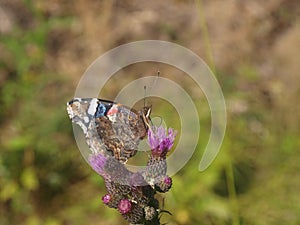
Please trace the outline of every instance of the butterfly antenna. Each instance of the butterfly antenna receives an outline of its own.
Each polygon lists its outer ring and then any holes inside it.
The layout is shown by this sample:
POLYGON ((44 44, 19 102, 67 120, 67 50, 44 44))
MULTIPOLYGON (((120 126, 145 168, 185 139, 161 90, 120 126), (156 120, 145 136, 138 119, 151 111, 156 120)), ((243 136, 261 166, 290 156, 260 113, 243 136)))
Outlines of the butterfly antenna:
POLYGON ((144 109, 146 106, 146 100, 147 92, 147 88, 145 84, 144 89, 144 109))
MULTIPOLYGON (((157 75, 151 85, 150 85, 148 90, 150 90, 147 92, 150 92, 153 88, 154 87, 156 86, 158 79, 160 76, 160 71, 157 71, 157 75)), ((144 88, 145 90, 145 85, 144 88)))
POLYGON ((158 69, 157 74, 157 76, 156 76, 154 81, 153 82, 151 86, 151 89, 156 86, 157 83, 160 76, 160 72, 158 69))
MULTIPOLYGON (((156 75, 155 79, 148 89, 148 90, 147 90, 147 86, 145 84, 144 89, 144 109, 148 107, 146 106, 147 104, 146 100, 147 96, 147 91, 148 91, 149 93, 151 89, 155 86, 157 82, 159 77, 160 77, 160 71, 157 71, 157 77, 156 75)), ((144 119, 145 122, 149 129, 151 130, 152 125, 153 127, 153 122, 150 120, 148 123, 145 117, 147 116, 143 115, 144 119), (151 123, 151 127, 150 125, 151 123)), ((151 110, 151 106, 149 112, 150 115, 151 110)), ((161 120, 162 122, 162 119, 161 120)))
MULTIPOLYGON (((156 76, 154 81, 153 82, 149 87, 148 89, 148 93, 151 91, 154 86, 156 86, 156 84, 158 80, 158 79, 160 76, 160 72, 158 69, 157 74, 157 76, 156 76)), ((144 107, 146 107, 147 90, 147 86, 145 84, 144 89, 144 107)))

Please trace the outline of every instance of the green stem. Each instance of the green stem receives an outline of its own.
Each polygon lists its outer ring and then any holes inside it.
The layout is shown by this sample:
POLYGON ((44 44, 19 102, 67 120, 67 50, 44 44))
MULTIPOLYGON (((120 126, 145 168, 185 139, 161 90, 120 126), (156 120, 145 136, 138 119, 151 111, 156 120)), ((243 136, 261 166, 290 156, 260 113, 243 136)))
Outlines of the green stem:
POLYGON ((240 224, 239 215, 238 199, 237 198, 235 186, 234 174, 233 170, 232 163, 233 162, 229 161, 226 166, 226 172, 225 170, 226 176, 226 180, 229 197, 231 207, 232 211, 232 225, 238 225, 240 224))
POLYGON ((208 63, 209 66, 215 75, 216 71, 216 70, 213 56, 212 51, 209 34, 205 16, 203 7, 202 0, 196 0, 196 2, 199 14, 200 30, 202 31, 204 42, 206 55, 208 62, 208 63))

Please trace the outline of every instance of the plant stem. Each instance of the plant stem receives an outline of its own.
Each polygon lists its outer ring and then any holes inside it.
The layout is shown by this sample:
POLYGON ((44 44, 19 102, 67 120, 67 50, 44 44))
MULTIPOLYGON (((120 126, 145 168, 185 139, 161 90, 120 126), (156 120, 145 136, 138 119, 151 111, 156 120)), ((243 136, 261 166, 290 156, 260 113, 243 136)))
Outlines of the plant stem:
POLYGON ((204 42, 206 55, 210 69, 212 70, 214 74, 216 74, 216 70, 213 56, 212 51, 209 34, 205 16, 203 7, 202 0, 196 0, 196 2, 198 9, 199 14, 200 30, 202 31, 204 42))
POLYGON ((234 177, 234 174, 231 160, 229 160, 229 161, 226 165, 226 172, 225 170, 226 176, 226 180, 229 197, 230 202, 232 211, 232 225, 238 225, 240 224, 239 217, 239 212, 238 201, 236 193, 234 177))

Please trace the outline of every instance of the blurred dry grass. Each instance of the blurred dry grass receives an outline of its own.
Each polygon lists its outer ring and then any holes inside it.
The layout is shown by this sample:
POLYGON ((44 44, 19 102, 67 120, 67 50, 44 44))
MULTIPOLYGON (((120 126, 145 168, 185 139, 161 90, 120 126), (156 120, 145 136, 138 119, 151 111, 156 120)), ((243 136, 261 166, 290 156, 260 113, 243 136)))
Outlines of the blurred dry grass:
MULTIPOLYGON (((298 193, 300 186, 299 146, 300 108, 299 104, 300 88, 299 64, 300 54, 300 3, 296 0, 277 0, 259 1, 225 0, 203 1, 203 12, 199 10, 195 1, 136 1, 57 1, 0 1, 0 88, 1 92, 0 133, 1 150, 0 161, 0 225, 15 224, 35 225, 40 224, 52 225, 69 224, 109 224, 124 223, 112 210, 102 207, 99 196, 104 193, 103 186, 96 175, 89 170, 77 150, 73 140, 71 125, 65 114, 64 103, 70 99, 79 80, 85 70, 95 58, 113 47, 136 40, 155 39, 175 42, 189 48, 208 62, 208 55, 199 19, 200 14, 204 12, 218 79, 224 92, 228 109, 228 126, 222 152, 210 169, 201 174, 196 169, 198 161, 195 157, 174 179, 173 194, 166 199, 167 205, 175 216, 166 218, 173 224, 300 224, 300 198, 298 193), (230 177, 226 176, 226 164, 232 162, 234 175, 234 186, 237 193, 237 200, 228 194, 228 185, 230 177)), ((148 74, 160 68, 161 72, 171 77, 176 71, 168 66, 148 64, 144 66, 126 68, 117 79, 122 84, 133 77, 121 75, 130 74, 134 77, 141 73, 148 74)), ((209 112, 203 111, 202 117, 205 131, 209 132, 209 112)), ((178 78, 178 82, 188 87, 190 81, 186 78, 178 78)), ((200 149, 205 143, 205 137, 200 137, 200 149)), ((116 86, 111 92, 116 92, 120 87, 116 86)), ((196 96, 199 92, 190 90, 196 96)))

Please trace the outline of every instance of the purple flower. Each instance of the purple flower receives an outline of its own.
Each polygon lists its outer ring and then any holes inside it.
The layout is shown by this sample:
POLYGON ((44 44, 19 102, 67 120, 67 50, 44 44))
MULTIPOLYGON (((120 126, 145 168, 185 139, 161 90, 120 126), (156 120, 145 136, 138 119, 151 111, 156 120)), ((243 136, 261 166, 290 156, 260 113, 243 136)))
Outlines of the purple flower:
POLYGON ((172 178, 168 176, 167 175, 164 179, 164 183, 169 186, 173 185, 172 184, 172 178))
POLYGON ((125 214, 129 212, 131 209, 131 202, 127 199, 124 199, 120 200, 120 201, 118 205, 118 209, 121 214, 125 214))
POLYGON ((111 195, 109 194, 107 194, 103 196, 102 199, 102 200, 104 204, 108 204, 111 200, 111 195))
POLYGON ((100 175, 104 177, 106 177, 107 174, 105 173, 104 168, 107 161, 107 158, 102 154, 100 153, 96 155, 91 155, 89 158, 89 162, 92 168, 100 175))
POLYGON ((158 126, 160 127, 153 126, 152 128, 148 130, 148 143, 152 151, 152 155, 157 155, 162 157, 166 155, 167 153, 172 147, 174 143, 175 137, 177 133, 177 132, 173 130, 175 129, 169 128, 167 133, 166 130, 163 126, 158 126))

